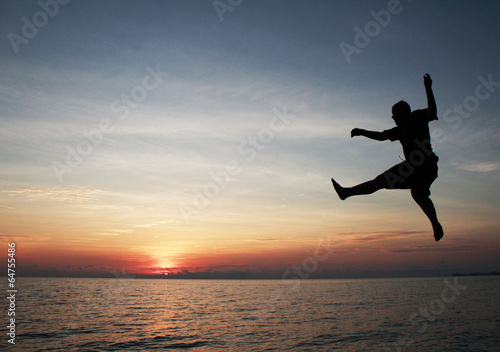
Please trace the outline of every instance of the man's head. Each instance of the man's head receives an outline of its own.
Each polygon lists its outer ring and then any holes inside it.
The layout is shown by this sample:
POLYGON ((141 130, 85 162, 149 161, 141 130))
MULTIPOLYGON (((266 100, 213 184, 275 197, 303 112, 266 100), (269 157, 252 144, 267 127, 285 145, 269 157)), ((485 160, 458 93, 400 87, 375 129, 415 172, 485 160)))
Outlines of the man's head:
POLYGON ((404 101, 399 101, 399 102, 395 104, 392 108, 392 117, 396 124, 397 125, 399 125, 403 123, 411 116, 411 109, 408 103, 404 101))

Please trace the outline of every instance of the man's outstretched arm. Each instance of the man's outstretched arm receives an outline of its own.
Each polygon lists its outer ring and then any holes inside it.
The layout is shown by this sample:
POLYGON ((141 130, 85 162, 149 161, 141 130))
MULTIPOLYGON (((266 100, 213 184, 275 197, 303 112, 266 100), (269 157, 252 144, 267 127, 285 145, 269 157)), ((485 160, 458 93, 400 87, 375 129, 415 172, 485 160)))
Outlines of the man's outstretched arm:
POLYGON ((429 74, 425 74, 424 77, 424 85, 427 97, 428 109, 429 117, 437 117, 437 107, 432 88, 432 80, 429 74))
POLYGON ((370 131, 362 129, 356 128, 351 131, 351 138, 357 136, 363 136, 374 140, 381 141, 388 140, 389 136, 384 132, 370 131))

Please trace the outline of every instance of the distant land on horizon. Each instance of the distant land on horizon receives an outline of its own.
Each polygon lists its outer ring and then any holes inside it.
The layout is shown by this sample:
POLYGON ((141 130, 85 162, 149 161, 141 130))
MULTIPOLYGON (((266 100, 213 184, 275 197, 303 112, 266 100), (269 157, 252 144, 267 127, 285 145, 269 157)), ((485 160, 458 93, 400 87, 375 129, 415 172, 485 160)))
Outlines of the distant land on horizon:
POLYGON ((451 276, 495 276, 500 275, 500 272, 498 271, 491 271, 493 272, 485 273, 481 272, 467 273, 469 274, 461 273, 455 273, 451 276))
POLYGON ((461 273, 455 273, 451 274, 441 273, 436 275, 420 273, 379 273, 372 275, 365 273, 357 275, 311 275, 307 277, 300 277, 296 275, 289 275, 285 277, 281 274, 273 272, 227 271, 229 272, 184 272, 166 275, 162 274, 123 273, 113 272, 94 272, 82 273, 79 275, 71 275, 67 273, 56 272, 52 273, 46 272, 42 274, 40 273, 33 275, 18 275, 18 277, 42 277, 49 278, 53 277, 68 278, 107 278, 130 279, 166 279, 170 280, 175 279, 184 280, 188 279, 195 280, 304 280, 327 279, 357 279, 412 278, 439 277, 451 276, 455 277, 476 276, 500 276, 500 271, 461 273))

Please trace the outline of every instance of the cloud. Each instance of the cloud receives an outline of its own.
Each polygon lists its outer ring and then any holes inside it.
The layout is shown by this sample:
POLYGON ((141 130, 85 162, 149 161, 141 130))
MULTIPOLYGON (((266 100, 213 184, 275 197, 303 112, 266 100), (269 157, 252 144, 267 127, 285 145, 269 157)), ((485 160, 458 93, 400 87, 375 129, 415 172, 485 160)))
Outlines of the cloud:
POLYGON ((94 197, 103 191, 101 191, 80 186, 66 186, 64 187, 40 188, 33 187, 27 188, 16 188, 9 190, 1 191, 1 193, 5 193, 10 197, 28 199, 38 201, 81 202, 94 201, 98 198, 94 197))
POLYGON ((0 241, 9 241, 16 240, 16 241, 21 239, 25 240, 29 240, 31 242, 35 241, 39 242, 46 241, 51 239, 52 238, 47 236, 43 236, 21 235, 12 235, 1 233, 0 236, 0 241))
POLYGON ((461 162, 456 162, 451 164, 457 168, 457 169, 469 171, 474 172, 487 172, 494 171, 500 169, 500 163, 494 162, 471 162, 467 163, 461 162))
POLYGON ((420 246, 412 246, 408 248, 390 249, 389 248, 388 252, 393 253, 408 253, 431 252, 446 252, 465 251, 469 251, 473 248, 468 245, 454 246, 446 247, 442 247, 434 245, 422 245, 420 246))
POLYGON ((135 227, 146 228, 148 228, 156 226, 163 224, 171 223, 174 221, 170 219, 166 220, 164 220, 152 223, 144 224, 135 225, 135 227))
POLYGON ((405 237, 407 237, 424 233, 426 233, 422 231, 396 231, 392 232, 376 233, 367 235, 357 238, 353 238, 352 241, 362 242, 375 241, 405 237))

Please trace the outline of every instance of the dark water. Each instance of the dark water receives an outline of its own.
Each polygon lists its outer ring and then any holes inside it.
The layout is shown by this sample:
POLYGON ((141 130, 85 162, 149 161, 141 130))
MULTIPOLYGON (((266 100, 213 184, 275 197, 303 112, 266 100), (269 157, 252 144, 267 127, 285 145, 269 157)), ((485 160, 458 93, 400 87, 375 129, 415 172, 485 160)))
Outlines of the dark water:
MULTIPOLYGON (((399 351, 500 351, 500 277, 444 278, 406 279, 317 280, 287 282, 279 280, 257 281, 81 279, 53 278, 19 278, 17 284, 16 317, 16 346, 8 344, 7 330, 8 318, 4 307, 4 331, 0 349, 16 351, 399 351)), ((2 289, 6 292, 6 282, 2 282, 2 289)))

